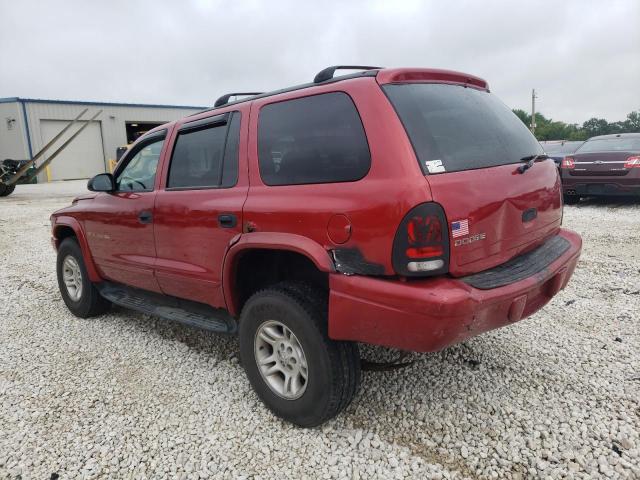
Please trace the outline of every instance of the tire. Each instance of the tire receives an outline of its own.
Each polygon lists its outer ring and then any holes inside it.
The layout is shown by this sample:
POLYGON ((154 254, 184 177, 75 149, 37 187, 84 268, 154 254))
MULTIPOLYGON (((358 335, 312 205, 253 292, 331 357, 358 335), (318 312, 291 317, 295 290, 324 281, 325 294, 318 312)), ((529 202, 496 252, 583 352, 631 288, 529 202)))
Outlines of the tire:
POLYGON ((87 318, 102 314, 110 308, 110 302, 103 298, 89 278, 80 248, 75 238, 70 237, 63 240, 58 250, 57 261, 57 276, 59 289, 63 299, 71 313, 80 318, 87 318), (76 288, 68 285, 65 279, 69 280, 70 276, 74 278, 68 282, 76 285, 76 288))
POLYGON ((580 200, 580 197, 576 195, 565 195, 564 194, 563 199, 565 205, 573 205, 577 204, 580 200))
POLYGON ((0 183, 0 197, 2 197, 9 196, 15 189, 15 184, 9 186, 5 184, 0 183))
POLYGON ((246 303, 242 310, 239 329, 240 357, 250 383, 262 401, 276 416, 302 427, 315 427, 334 417, 350 404, 356 393, 360 382, 360 360, 357 344, 353 342, 333 341, 327 335, 327 297, 319 289, 303 284, 285 282, 256 293, 246 303), (274 332, 281 334, 272 336, 277 341, 287 343, 284 327, 291 333, 291 343, 296 354, 291 353, 290 364, 285 357, 272 361, 265 367, 280 368, 281 372, 289 368, 299 368, 298 372, 304 372, 302 365, 306 363, 306 380, 298 374, 297 393, 293 386, 290 391, 279 390, 280 380, 284 384, 284 375, 277 373, 269 377, 262 375, 258 360, 277 356, 277 348, 265 342, 259 333, 274 332))

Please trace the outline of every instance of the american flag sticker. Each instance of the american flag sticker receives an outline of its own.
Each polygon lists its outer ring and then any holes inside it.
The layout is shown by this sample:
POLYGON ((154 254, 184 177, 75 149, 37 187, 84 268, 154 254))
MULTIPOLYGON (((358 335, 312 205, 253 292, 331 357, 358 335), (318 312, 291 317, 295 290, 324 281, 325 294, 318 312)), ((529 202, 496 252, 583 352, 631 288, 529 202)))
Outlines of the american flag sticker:
POLYGON ((451 222, 451 227, 452 237, 454 238, 462 236, 468 235, 469 233, 468 219, 451 222))

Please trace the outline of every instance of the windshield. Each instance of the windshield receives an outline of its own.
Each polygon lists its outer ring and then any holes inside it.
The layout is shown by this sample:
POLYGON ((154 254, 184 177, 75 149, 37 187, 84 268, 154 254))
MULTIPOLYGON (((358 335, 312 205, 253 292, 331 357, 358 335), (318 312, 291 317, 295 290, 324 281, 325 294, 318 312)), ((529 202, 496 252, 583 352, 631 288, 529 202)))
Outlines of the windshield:
POLYGON ((472 88, 443 84, 390 84, 382 87, 397 112, 407 132, 425 174, 439 173, 484 168, 519 162, 521 158, 544 153, 539 143, 522 122, 511 110, 492 94, 472 88))
POLYGON ((617 138, 595 139, 586 141, 576 152, 577 153, 604 152, 619 151, 640 151, 640 137, 615 137, 617 138))

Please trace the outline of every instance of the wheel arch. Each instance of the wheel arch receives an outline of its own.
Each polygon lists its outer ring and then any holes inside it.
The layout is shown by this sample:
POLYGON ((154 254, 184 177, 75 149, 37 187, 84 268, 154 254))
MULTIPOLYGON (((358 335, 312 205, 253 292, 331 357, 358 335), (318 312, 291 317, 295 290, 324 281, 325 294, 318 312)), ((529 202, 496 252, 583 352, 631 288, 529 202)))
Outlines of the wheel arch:
POLYGON ((73 217, 63 216, 65 217, 56 217, 54 221, 55 222, 52 229, 54 246, 58 250, 63 240, 70 237, 75 237, 80 247, 89 278, 93 282, 100 282, 102 279, 92 258, 86 236, 79 222, 73 217))
POLYGON ((230 314, 237 317, 249 294, 259 289, 286 279, 291 280, 292 270, 296 279, 319 284, 328 290, 328 274, 335 271, 334 264, 328 253, 320 244, 309 238, 294 234, 259 232, 255 232, 242 235, 238 241, 228 251, 225 257, 223 269, 223 290, 226 306, 230 314), (250 276, 252 281, 247 281, 246 273, 252 266, 258 274, 250 276), (276 267, 288 266, 284 270, 276 267), (269 275, 259 275, 265 272, 269 275), (285 278, 280 277, 284 272, 285 278))

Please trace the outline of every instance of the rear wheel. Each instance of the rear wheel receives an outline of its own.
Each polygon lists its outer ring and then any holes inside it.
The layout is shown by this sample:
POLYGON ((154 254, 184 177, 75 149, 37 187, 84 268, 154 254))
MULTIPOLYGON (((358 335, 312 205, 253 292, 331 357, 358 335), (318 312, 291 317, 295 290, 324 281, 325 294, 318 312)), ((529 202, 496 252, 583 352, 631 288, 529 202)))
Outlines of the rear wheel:
POLYGON ((574 205, 578 203, 580 199, 581 198, 577 195, 566 195, 566 193, 563 197, 564 203, 566 205, 574 205))
POLYGON ((11 185, 10 186, 2 183, 0 183, 0 197, 4 197, 10 195, 15 189, 15 184, 11 185))
POLYGON ((89 279, 80 248, 75 238, 70 237, 63 240, 58 250, 57 263, 57 274, 59 289, 65 303, 71 312, 77 317, 86 318, 104 313, 110 307, 110 302, 103 298, 89 279))
POLYGON ((283 283, 253 295, 244 306, 240 320, 240 355, 247 375, 255 391, 268 408, 281 418, 303 427, 316 426, 334 417, 348 405, 355 395, 360 382, 360 362, 357 343, 334 341, 328 338, 326 298, 319 290, 301 284, 283 283))

